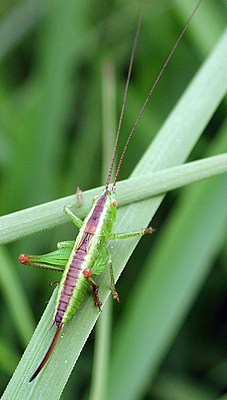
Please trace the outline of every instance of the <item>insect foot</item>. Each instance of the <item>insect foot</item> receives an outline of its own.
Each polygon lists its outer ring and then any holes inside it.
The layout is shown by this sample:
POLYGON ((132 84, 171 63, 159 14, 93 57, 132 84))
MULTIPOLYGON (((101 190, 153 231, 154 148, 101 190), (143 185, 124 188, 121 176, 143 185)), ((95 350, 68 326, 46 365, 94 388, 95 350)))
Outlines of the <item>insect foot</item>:
POLYGON ((82 191, 79 187, 78 185, 76 192, 77 204, 78 206, 82 206, 82 191))
POLYGON ((151 227, 149 227, 145 229, 145 234, 153 234, 151 233, 155 232, 155 229, 151 227))
POLYGON ((54 286, 55 285, 59 285, 60 283, 59 279, 58 281, 54 281, 50 283, 50 287, 54 286))
POLYGON ((111 289, 112 294, 113 298, 113 300, 115 300, 119 303, 120 303, 120 299, 115 287, 112 286, 111 289))
POLYGON ((93 292, 94 302, 95 306, 99 308, 99 311, 103 311, 101 309, 102 303, 99 298, 98 294, 98 290, 99 290, 98 286, 94 287, 93 288, 93 292))

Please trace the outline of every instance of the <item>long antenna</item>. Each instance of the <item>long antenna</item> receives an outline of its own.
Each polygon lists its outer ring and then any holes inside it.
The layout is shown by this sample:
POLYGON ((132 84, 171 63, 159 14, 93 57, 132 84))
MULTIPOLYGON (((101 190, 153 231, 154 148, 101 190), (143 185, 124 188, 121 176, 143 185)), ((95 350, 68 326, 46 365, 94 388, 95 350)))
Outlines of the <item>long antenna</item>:
POLYGON ((107 179, 105 185, 105 186, 107 190, 111 179, 113 168, 116 156, 116 152, 119 139, 120 131, 122 123, 124 112, 127 96, 130 78, 131 76, 132 68, 134 60, 135 52, 139 35, 142 17, 143 11, 143 5, 144 3, 142 2, 139 18, 137 23, 137 27, 135 36, 131 53, 129 66, 127 78, 125 86, 123 99, 121 109, 119 121, 116 136, 113 152, 113 153, 110 165, 108 172, 107 179))
POLYGON ((184 34, 188 27, 202 0, 199 0, 197 4, 193 10, 184 27, 178 38, 172 48, 167 58, 156 79, 153 85, 150 90, 149 94, 144 102, 142 107, 133 125, 123 150, 117 167, 116 172, 114 179, 113 186, 112 190, 115 191, 116 187, 116 182, 120 171, 121 165, 123 160, 130 141, 135 130, 148 103, 159 81, 163 74, 173 55, 184 34))

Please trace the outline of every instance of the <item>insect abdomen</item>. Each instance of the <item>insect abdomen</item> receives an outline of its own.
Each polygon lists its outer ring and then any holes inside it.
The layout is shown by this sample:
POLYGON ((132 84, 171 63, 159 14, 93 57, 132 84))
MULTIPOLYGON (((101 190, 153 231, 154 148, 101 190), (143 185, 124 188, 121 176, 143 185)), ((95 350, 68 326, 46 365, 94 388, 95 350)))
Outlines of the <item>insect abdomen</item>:
POLYGON ((57 326, 63 323, 67 320, 71 319, 72 313, 76 311, 80 304, 77 300, 78 294, 80 298, 85 292, 87 288, 87 282, 82 273, 84 266, 86 253, 83 249, 79 249, 75 251, 72 259, 65 279, 61 288, 61 294, 58 303, 54 319, 57 326), (78 307, 76 306, 78 302, 78 307))
MULTIPOLYGON (((98 200, 95 206, 87 220, 83 232, 83 234, 73 251, 73 256, 71 255, 68 269, 65 275, 63 275, 59 290, 60 294, 57 305, 54 320, 57 326, 71 319, 79 307, 89 285, 88 281, 84 276, 82 271, 86 268, 92 268, 93 262, 95 261, 94 238, 97 232, 100 219, 103 220, 102 213, 105 212, 105 207, 108 191, 105 191, 103 195, 98 200)), ((96 243, 96 251, 97 249, 98 243, 96 243)))

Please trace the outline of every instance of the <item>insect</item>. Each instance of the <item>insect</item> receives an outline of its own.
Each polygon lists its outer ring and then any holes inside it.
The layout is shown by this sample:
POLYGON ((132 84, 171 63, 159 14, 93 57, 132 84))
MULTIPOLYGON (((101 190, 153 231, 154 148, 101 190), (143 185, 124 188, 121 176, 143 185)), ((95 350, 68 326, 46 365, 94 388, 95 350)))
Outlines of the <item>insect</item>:
MULTIPOLYGON (((67 241, 58 243, 57 250, 44 255, 36 256, 21 254, 18 258, 22 264, 30 265, 63 272, 62 277, 60 282, 53 282, 58 284, 58 292, 52 326, 56 324, 56 331, 49 347, 44 357, 31 377, 29 381, 33 381, 43 368, 47 362, 57 342, 64 325, 72 318, 79 308, 90 286, 93 292, 94 305, 100 310, 102 305, 99 295, 99 288, 94 279, 94 277, 101 274, 107 266, 109 267, 111 284, 110 288, 114 299, 119 302, 119 296, 115 287, 115 282, 111 257, 107 247, 108 240, 121 240, 152 233, 153 229, 150 227, 133 232, 119 233, 114 233, 113 228, 116 217, 117 202, 116 197, 116 184, 124 157, 130 141, 137 125, 148 102, 157 84, 190 22, 200 3, 199 1, 185 25, 183 30, 178 38, 165 62, 152 87, 143 105, 129 134, 121 155, 119 161, 112 183, 111 182, 123 115, 136 46, 140 28, 142 13, 140 15, 138 22, 136 34, 132 50, 129 69, 115 143, 104 189, 100 196, 94 198, 90 211, 84 221, 77 217, 72 211, 70 206, 65 206, 64 211, 70 219, 79 229, 79 233, 74 241, 67 241)), ((80 198, 80 191, 76 194, 80 198)))

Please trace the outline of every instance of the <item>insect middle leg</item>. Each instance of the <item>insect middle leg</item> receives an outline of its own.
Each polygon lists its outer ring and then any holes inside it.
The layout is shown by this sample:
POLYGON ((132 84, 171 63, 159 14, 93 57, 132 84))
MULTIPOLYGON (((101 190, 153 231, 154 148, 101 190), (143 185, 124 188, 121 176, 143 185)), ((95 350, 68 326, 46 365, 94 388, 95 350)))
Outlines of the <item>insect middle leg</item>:
POLYGON ((111 257, 109 257, 108 264, 110 274, 111 282, 111 287, 110 287, 113 297, 113 299, 117 301, 119 304, 120 300, 120 299, 117 291, 115 285, 115 280, 113 270, 113 266, 112 262, 111 257))
POLYGON ((111 256, 107 248, 103 248, 101 252, 99 259, 98 257, 92 269, 92 272, 94 275, 98 275, 102 273, 108 264, 108 266, 110 274, 111 284, 110 289, 112 293, 113 299, 119 302, 119 296, 116 289, 115 285, 115 281, 113 269, 111 256))
POLYGON ((149 227, 144 229, 132 232, 120 233, 114 233, 112 232, 108 238, 110 240, 119 240, 126 239, 138 236, 142 236, 145 234, 150 234, 154 232, 156 230, 151 227, 149 227))

